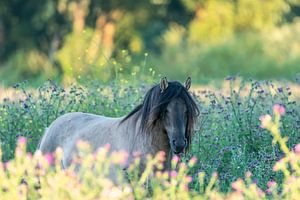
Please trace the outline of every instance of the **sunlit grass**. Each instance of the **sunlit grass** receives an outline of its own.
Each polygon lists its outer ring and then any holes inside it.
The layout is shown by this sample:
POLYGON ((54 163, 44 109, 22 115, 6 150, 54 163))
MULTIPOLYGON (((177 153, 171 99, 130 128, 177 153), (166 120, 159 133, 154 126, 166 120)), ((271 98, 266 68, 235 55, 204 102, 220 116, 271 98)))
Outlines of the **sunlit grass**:
MULTIPOLYGON (((201 112, 192 144, 191 150, 186 156, 182 158, 185 163, 194 156, 197 160, 193 167, 189 166, 186 172, 192 179, 189 184, 189 188, 201 193, 210 185, 214 185, 219 190, 223 192, 231 192, 231 183, 251 172, 251 178, 256 185, 264 191, 268 189, 268 182, 276 181, 278 186, 284 181, 284 174, 273 172, 273 165, 284 156, 277 145, 272 145, 272 137, 260 125, 259 117, 266 114, 272 115, 273 105, 278 104, 285 107, 285 115, 281 118, 283 137, 289 137, 287 144, 288 149, 293 148, 299 140, 300 134, 299 101, 298 86, 290 84, 283 84, 279 82, 259 81, 261 82, 229 78, 220 87, 214 86, 194 86, 192 91, 201 112), (211 177, 216 180, 211 184, 211 177)), ((119 82, 103 85, 96 82, 84 85, 74 85, 63 88, 50 81, 37 89, 28 89, 26 84, 18 84, 14 89, 10 89, 13 95, 1 101, 0 112, 0 134, 3 162, 14 158, 17 138, 26 136, 28 144, 26 149, 30 152, 35 152, 38 143, 46 127, 55 119, 64 113, 78 111, 94 113, 112 117, 125 115, 141 102, 143 96, 149 87, 149 83, 141 85, 137 80, 137 84, 131 85, 119 82)))

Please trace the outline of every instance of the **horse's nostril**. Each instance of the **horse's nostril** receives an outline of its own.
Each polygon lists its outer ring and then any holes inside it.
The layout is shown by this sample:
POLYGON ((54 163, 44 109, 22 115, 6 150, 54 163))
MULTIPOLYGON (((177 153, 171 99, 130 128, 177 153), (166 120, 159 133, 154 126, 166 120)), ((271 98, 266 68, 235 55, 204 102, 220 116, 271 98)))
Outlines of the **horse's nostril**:
POLYGON ((176 146, 176 140, 174 138, 172 141, 172 144, 176 146))

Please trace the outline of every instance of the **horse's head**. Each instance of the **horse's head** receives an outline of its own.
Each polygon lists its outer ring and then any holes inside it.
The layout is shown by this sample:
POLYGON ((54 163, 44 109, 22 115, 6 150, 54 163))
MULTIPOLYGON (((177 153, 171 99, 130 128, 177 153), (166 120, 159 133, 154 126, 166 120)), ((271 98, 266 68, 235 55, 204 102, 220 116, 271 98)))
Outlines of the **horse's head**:
MULTIPOLYGON (((191 78, 186 79, 185 86, 176 81, 168 82, 166 78, 162 78, 159 84, 152 87, 146 94, 142 104, 138 106, 122 120, 125 121, 136 113, 140 120, 140 128, 142 132, 150 134, 158 133, 165 134, 166 137, 160 137, 163 138, 167 138, 169 141, 161 141, 157 139, 153 141, 163 144, 168 143, 173 153, 178 154, 182 153, 187 148, 189 148, 194 127, 199 111, 195 102, 188 91, 191 85, 191 78)), ((153 137, 159 137, 159 135, 153 135, 153 137)), ((153 144, 157 146, 158 144, 153 144)))
POLYGON ((162 78, 160 84, 160 88, 162 99, 164 103, 160 110, 161 115, 160 116, 161 124, 164 132, 168 136, 171 149, 173 153, 178 154, 182 153, 190 144, 191 140, 191 136, 197 116, 199 115, 199 111, 196 104, 188 92, 191 85, 191 79, 189 78, 186 80, 184 86, 178 82, 168 82, 166 78, 162 78))
POLYGON ((185 149, 189 147, 194 126, 196 119, 199 114, 199 111, 195 102, 191 96, 188 91, 191 85, 191 80, 189 77, 186 81, 184 85, 176 81, 168 82, 166 78, 162 78, 159 84, 155 86, 148 91, 146 95, 143 103, 141 106, 141 126, 142 130, 149 132, 155 128, 161 129, 164 134, 167 134, 169 141, 170 146, 173 153, 177 154, 182 153, 185 149))

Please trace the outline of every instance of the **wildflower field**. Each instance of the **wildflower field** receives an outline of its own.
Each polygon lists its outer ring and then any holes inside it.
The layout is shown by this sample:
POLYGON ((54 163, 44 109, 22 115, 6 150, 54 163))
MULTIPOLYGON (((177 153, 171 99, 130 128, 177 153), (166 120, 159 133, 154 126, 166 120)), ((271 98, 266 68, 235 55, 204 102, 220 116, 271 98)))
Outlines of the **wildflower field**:
MULTIPOLYGON (((279 199, 300 200, 300 10, 300 0, 122 0, 45 0, 9 1, 1 0, 0 6, 0 200, 30 199, 86 199, 279 199), (189 150, 178 157, 169 158, 163 152, 147 157, 147 164, 143 163, 144 159, 124 152, 111 152, 109 144, 93 153, 90 145, 82 141, 78 141, 79 154, 69 168, 62 170, 61 161, 64 152, 60 148, 54 153, 44 155, 36 151, 45 130, 57 118, 69 112, 84 112, 118 118, 129 113, 141 103, 147 91, 163 77, 172 80, 192 80, 191 93, 200 111, 189 150), (113 181, 108 178, 111 169, 117 169, 118 181, 113 181), (168 170, 163 170, 166 158, 172 167, 168 170), (121 167, 132 162, 126 171, 121 167), (144 171, 140 172, 141 165, 146 165, 144 171)), ((176 111, 182 116, 182 124, 173 122, 177 126, 184 127, 184 120, 191 123, 189 111, 183 114, 178 106, 176 111)), ((176 144, 171 137, 171 145, 176 144)))
POLYGON ((161 171, 165 155, 161 153, 149 158, 146 169, 141 176, 137 176, 138 157, 127 172, 130 181, 123 176, 120 168, 120 179, 118 185, 106 178, 110 164, 121 165, 126 157, 125 152, 117 152, 111 156, 107 156, 109 146, 102 148, 95 154, 90 153, 88 144, 81 142, 77 145, 81 152, 77 161, 83 166, 78 173, 74 172, 75 165, 65 170, 60 167, 60 159, 63 152, 59 148, 54 155, 43 156, 38 153, 34 153, 45 129, 53 120, 64 113, 76 111, 86 112, 108 116, 121 116, 126 114, 142 101, 143 96, 151 84, 147 83, 130 85, 116 81, 108 85, 103 85, 95 82, 83 85, 74 85, 64 88, 50 81, 37 89, 28 89, 26 83, 16 84, 8 96, 1 96, 0 107, 0 135, 2 162, 0 166, 0 199, 165 199, 300 199, 300 143, 300 117, 298 86, 291 87, 284 83, 267 81, 255 81, 230 77, 225 81, 223 89, 196 86, 192 89, 192 93, 199 106, 201 114, 197 123, 190 151, 180 159, 176 156, 171 160, 172 169, 168 171, 161 171), (158 169, 152 174, 154 168, 158 169))

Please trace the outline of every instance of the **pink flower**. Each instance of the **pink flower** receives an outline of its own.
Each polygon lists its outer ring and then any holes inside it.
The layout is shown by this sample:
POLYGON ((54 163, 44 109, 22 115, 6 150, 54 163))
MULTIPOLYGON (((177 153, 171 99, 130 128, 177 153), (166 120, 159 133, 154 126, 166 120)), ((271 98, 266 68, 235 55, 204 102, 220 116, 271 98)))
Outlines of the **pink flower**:
POLYGON ((3 167, 4 169, 8 169, 10 164, 10 162, 8 161, 3 163, 3 167))
POLYGON ((18 140, 18 144, 23 145, 21 146, 26 145, 27 140, 26 137, 19 137, 18 140))
POLYGON ((180 163, 179 166, 180 169, 186 170, 187 169, 187 165, 184 163, 180 163))
POLYGON ((185 177, 187 182, 189 183, 192 182, 192 177, 191 176, 187 176, 185 177))
POLYGON ((188 191, 189 189, 187 185, 184 185, 184 191, 188 191))
POLYGON ((212 177, 217 178, 218 177, 218 173, 217 172, 213 172, 212 175, 212 177))
POLYGON ((277 184, 275 181, 268 181, 267 184, 268 187, 271 188, 275 187, 277 184))
POLYGON ((156 173, 156 177, 159 178, 163 177, 162 176, 162 172, 161 171, 157 171, 156 173))
POLYGON ((172 163, 173 161, 176 165, 178 163, 180 159, 179 156, 175 155, 172 159, 172 163))
POLYGON ((51 165, 54 163, 54 157, 52 153, 48 153, 46 154, 45 154, 44 158, 45 158, 48 164, 51 165))
POLYGON ((170 172, 170 177, 175 178, 177 176, 177 172, 173 170, 170 172))
POLYGON ((267 189, 266 190, 267 195, 268 194, 272 194, 272 192, 270 188, 269 188, 267 189))
POLYGON ((296 145, 294 149, 296 150, 294 150, 296 154, 300 155, 300 143, 296 145))
POLYGON ((111 146, 109 143, 106 143, 104 146, 105 149, 109 150, 111 146))
POLYGON ((30 152, 28 153, 27 154, 28 158, 30 158, 30 160, 33 156, 31 152, 30 152))
POLYGON ((121 151, 122 159, 120 160, 120 164, 123 165, 127 164, 128 159, 129 155, 126 151, 121 151))
POLYGON ((165 159, 165 152, 163 151, 159 151, 156 156, 157 156, 158 161, 163 162, 165 159))
POLYGON ((258 188, 257 192, 260 197, 263 197, 265 193, 259 188, 258 188))
POLYGON ((245 175, 247 178, 250 178, 252 175, 253 174, 249 171, 247 171, 245 175))
POLYGON ((268 115, 264 115, 259 118, 259 119, 261 122, 261 126, 262 128, 266 128, 272 121, 272 117, 271 116, 267 114, 268 115))
POLYGON ((194 155, 190 160, 189 162, 189 166, 194 166, 197 161, 197 159, 194 155))
POLYGON ((281 114, 279 115, 284 115, 285 113, 285 108, 282 106, 278 104, 275 104, 273 108, 273 112, 276 113, 281 114))

